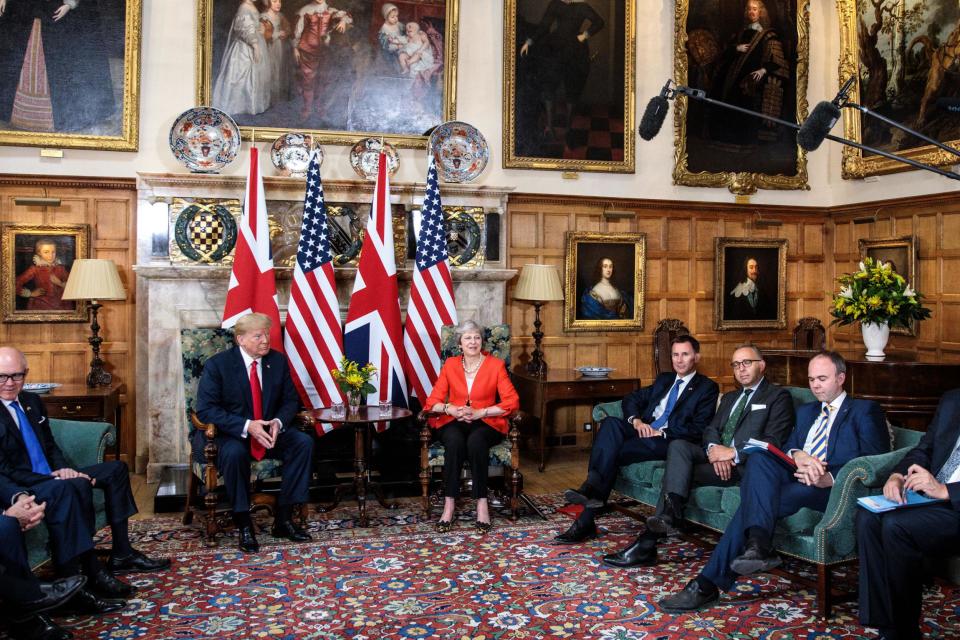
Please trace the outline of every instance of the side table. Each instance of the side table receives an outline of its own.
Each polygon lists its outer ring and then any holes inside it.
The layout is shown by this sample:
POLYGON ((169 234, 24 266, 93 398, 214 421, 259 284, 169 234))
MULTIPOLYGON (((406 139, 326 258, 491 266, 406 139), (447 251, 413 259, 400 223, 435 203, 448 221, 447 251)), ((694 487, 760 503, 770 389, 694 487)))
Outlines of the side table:
POLYGON ((116 433, 115 450, 115 459, 119 459, 121 451, 122 416, 121 412, 120 395, 124 388, 122 382, 114 382, 110 385, 103 387, 91 387, 81 384, 72 384, 62 385, 40 396, 50 417, 59 419, 98 421, 114 424, 116 433))

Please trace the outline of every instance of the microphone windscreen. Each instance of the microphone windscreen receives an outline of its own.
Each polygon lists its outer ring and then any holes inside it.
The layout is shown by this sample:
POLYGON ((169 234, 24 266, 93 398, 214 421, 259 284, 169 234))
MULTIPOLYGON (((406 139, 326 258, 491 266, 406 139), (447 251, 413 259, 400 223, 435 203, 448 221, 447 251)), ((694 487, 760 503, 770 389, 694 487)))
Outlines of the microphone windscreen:
POLYGON ((797 144, 807 151, 814 151, 820 146, 835 124, 840 116, 840 108, 829 101, 821 101, 813 110, 801 126, 797 135, 797 144))
POLYGON ((657 135, 663 124, 669 107, 669 103, 667 98, 663 96, 655 96, 649 102, 641 119, 639 126, 639 134, 642 139, 649 141, 657 135))

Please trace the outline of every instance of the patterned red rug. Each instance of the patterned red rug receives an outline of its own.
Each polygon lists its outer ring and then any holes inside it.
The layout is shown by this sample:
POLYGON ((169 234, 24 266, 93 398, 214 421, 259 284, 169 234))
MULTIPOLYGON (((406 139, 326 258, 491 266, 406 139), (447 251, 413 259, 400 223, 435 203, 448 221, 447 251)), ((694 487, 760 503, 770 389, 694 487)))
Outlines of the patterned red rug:
MULTIPOLYGON (((540 498, 551 521, 526 516, 516 523, 497 518, 494 530, 484 538, 473 533, 468 512, 461 514, 458 529, 438 535, 412 504, 397 512, 373 507, 373 527, 356 528, 350 502, 329 514, 311 514, 312 543, 296 545, 261 535, 262 553, 241 555, 229 537, 216 549, 205 549, 197 530, 181 527, 175 517, 158 517, 131 523, 137 546, 146 553, 171 556, 174 565, 169 572, 131 576, 141 591, 122 613, 96 618, 56 618, 79 638, 113 639, 302 638, 450 638, 456 640, 506 638, 599 638, 607 640, 695 638, 776 639, 864 638, 876 636, 857 625, 855 603, 839 604, 834 618, 826 625, 813 615, 814 595, 781 576, 762 575, 743 582, 714 609, 696 614, 675 616, 661 612, 654 603, 664 594, 679 589, 704 565, 705 550, 678 540, 661 547, 661 564, 652 569, 618 570, 603 566, 600 555, 625 546, 637 532, 637 522, 614 514, 599 520, 606 534, 582 546, 551 546, 552 536, 570 523, 569 516, 557 513, 557 497, 540 498)), ((925 632, 936 638, 960 638, 960 588, 937 583, 925 593, 925 632)))

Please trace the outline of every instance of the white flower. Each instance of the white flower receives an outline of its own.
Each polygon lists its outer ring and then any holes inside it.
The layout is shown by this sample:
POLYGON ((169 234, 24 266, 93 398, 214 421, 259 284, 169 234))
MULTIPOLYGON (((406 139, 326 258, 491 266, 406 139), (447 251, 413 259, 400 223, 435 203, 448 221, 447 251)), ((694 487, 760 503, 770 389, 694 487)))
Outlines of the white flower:
POLYGON ((840 290, 838 295, 843 298, 852 299, 853 297, 853 292, 851 286, 847 286, 840 290))
POLYGON ((903 294, 905 297, 914 298, 916 295, 916 291, 912 289, 911 285, 907 284, 903 294))
POLYGON ((861 272, 865 272, 867 270, 863 261, 860 261, 859 264, 859 269, 861 272))

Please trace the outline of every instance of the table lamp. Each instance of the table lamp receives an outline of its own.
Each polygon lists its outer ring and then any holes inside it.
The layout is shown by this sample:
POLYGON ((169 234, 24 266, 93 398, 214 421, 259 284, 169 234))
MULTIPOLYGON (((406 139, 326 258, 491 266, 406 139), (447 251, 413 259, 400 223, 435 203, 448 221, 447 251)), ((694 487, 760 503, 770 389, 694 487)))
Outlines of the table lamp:
POLYGON ((513 295, 514 299, 534 302, 535 313, 534 330, 532 335, 535 342, 535 348, 526 368, 528 374, 540 377, 545 377, 547 370, 547 363, 543 360, 542 341, 544 335, 541 329, 540 309, 545 302, 563 300, 563 293, 557 267, 552 265, 540 264, 525 264, 522 268, 516 288, 513 295))
POLYGON ((101 306, 99 300, 126 300, 126 294, 118 274, 117 266, 111 259, 75 259, 72 265, 62 297, 65 300, 89 301, 91 312, 91 336, 88 340, 93 349, 93 358, 87 378, 87 387, 108 386, 112 380, 112 375, 104 370, 104 362, 100 356, 100 346, 103 340, 99 335, 98 311, 101 306))

